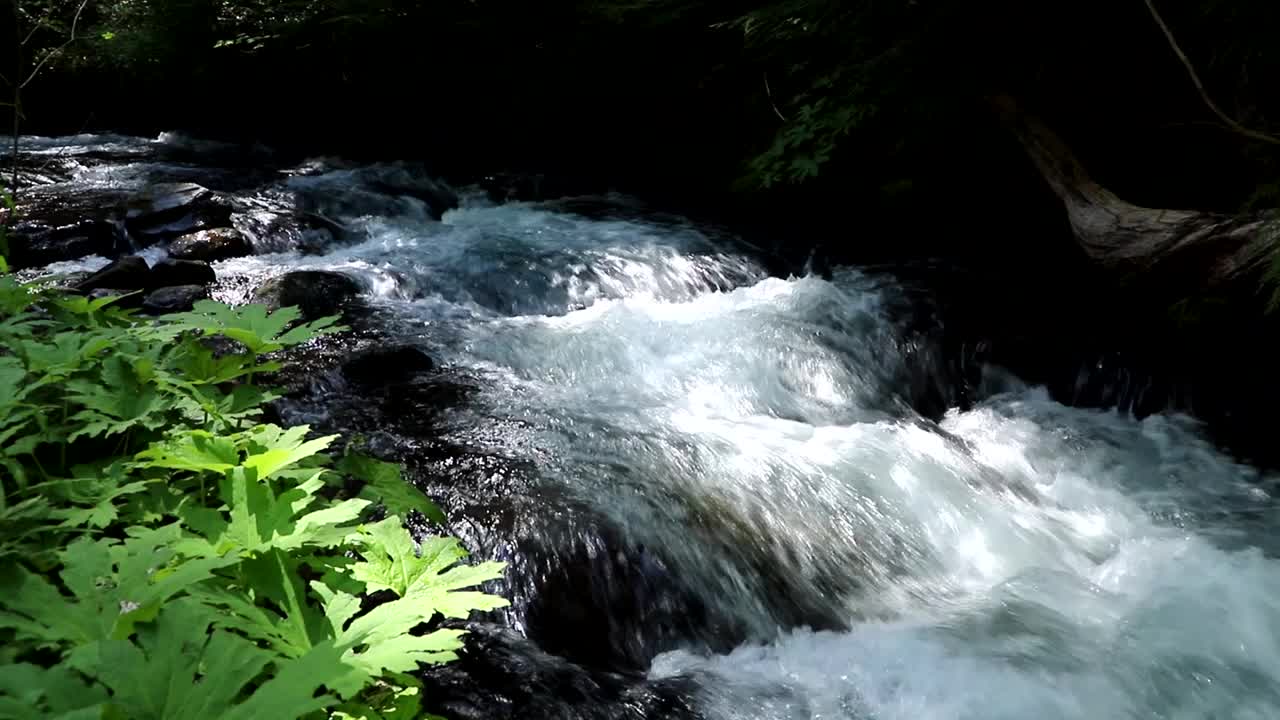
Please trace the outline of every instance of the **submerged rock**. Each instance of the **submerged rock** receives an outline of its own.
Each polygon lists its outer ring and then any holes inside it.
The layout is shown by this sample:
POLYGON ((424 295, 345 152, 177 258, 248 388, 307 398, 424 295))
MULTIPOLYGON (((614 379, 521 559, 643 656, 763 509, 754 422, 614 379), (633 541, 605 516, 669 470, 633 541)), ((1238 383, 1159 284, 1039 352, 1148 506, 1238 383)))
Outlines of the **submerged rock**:
POLYGON ((238 257, 250 254, 251 250, 243 233, 233 228, 215 228, 217 229, 203 230, 177 238, 168 245, 169 256, 182 260, 194 260, 211 262, 238 257))
POLYGON ((152 314, 161 314, 190 311, 196 302, 209 297, 209 291, 206 285, 196 285, 180 285, 160 288, 147 295, 142 303, 142 307, 145 312, 152 314))
POLYGON ((358 282, 346 275, 337 272, 316 270, 305 270, 292 272, 270 279, 255 291, 253 298, 254 302, 263 303, 273 310, 294 305, 299 308, 305 321, 332 315, 340 315, 357 301, 362 289, 358 282))
POLYGON ((435 362, 421 349, 411 346, 394 346, 385 348, 376 347, 358 354, 346 362, 342 368, 343 375, 350 381, 367 386, 381 386, 389 383, 402 382, 417 374, 429 372, 435 369, 435 362))

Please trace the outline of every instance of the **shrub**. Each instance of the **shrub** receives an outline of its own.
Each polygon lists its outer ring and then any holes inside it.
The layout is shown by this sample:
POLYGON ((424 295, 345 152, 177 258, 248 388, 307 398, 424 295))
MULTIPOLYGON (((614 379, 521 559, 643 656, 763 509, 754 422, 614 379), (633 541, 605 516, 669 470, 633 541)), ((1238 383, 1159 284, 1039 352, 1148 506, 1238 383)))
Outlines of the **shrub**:
POLYGON ((447 662, 461 646, 461 631, 440 627, 439 620, 503 606, 504 600, 469 589, 498 576, 500 563, 458 564, 467 554, 453 537, 428 537, 415 542, 400 521, 405 512, 440 512, 400 476, 398 466, 355 455, 329 457, 337 436, 315 437, 308 427, 282 428, 256 420, 272 393, 252 381, 280 365, 269 354, 334 331, 333 318, 297 325, 298 312, 202 302, 191 312, 147 320, 100 300, 33 288, 0 275, 0 491, 0 573, 7 591, 0 599, 0 718, 378 718, 416 718, 421 711, 415 672, 420 665, 447 662), (352 473, 367 481, 353 497, 336 489, 352 473))

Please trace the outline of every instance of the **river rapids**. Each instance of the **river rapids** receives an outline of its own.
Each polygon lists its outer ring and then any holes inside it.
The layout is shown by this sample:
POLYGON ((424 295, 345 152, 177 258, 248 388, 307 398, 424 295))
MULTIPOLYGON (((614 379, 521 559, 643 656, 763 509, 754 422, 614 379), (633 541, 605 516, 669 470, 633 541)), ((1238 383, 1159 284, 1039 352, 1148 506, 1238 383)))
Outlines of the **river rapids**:
MULTIPOLYGON (((1133 718, 1274 720, 1280 716, 1280 567, 1274 479, 1219 453, 1187 416, 1158 414, 1139 421, 1121 412, 1067 407, 997 367, 982 367, 973 402, 928 416, 917 412, 904 388, 921 371, 922 342, 908 321, 913 295, 891 270, 840 267, 829 273, 777 276, 748 244, 690 222, 649 212, 627 198, 497 204, 475 191, 437 220, 419 199, 382 196, 368 180, 392 166, 319 168, 271 182, 350 230, 340 242, 261 248, 259 254, 217 263, 219 298, 234 302, 272 275, 300 269, 338 270, 360 282, 368 320, 382 342, 419 346, 439 364, 432 409, 405 400, 374 434, 396 434, 395 450, 450 514, 452 527, 481 559, 506 559, 509 573, 499 588, 514 604, 491 628, 527 644, 521 662, 579 668, 597 691, 608 681, 620 687, 607 713, 553 682, 500 710, 504 718, 677 717, 713 720, 991 720, 1133 718), (635 699, 639 688, 666 695, 666 709, 635 699)), ((290 420, 341 426, 368 400, 330 373, 281 410, 290 420)), ((75 183, 136 183, 136 160, 84 169, 75 183)), ((482 700, 443 699, 442 714, 484 717, 482 700)))

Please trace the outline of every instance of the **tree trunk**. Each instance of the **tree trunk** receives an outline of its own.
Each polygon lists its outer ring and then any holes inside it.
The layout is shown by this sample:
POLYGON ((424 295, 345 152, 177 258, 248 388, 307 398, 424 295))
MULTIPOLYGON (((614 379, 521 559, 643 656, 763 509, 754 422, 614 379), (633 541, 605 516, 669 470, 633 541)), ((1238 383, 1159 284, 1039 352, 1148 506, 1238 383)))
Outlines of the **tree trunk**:
POLYGON ((1145 287, 1158 287, 1179 298, 1219 292, 1256 294, 1271 264, 1280 236, 1280 212, 1233 215, 1194 211, 1145 208, 1126 202, 1091 179, 1079 161, 1061 139, 1036 118, 1021 110, 1013 99, 999 95, 992 102, 1065 207, 1074 234, 1083 251, 1097 263, 1145 287))

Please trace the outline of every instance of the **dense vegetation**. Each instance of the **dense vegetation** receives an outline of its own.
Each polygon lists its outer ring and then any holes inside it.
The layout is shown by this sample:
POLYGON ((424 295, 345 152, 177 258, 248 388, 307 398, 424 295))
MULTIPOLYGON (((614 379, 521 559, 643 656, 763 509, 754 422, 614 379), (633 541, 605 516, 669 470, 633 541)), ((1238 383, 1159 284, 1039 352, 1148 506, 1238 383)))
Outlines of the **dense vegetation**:
POLYGON ((460 631, 439 625, 441 618, 465 618, 474 610, 500 607, 504 600, 468 589, 498 576, 500 564, 458 565, 467 554, 453 537, 412 538, 400 518, 418 512, 440 520, 439 510, 400 477, 398 467, 339 448, 336 436, 316 437, 305 427, 283 428, 255 420, 272 393, 253 382, 280 367, 269 355, 335 330, 332 318, 300 325, 291 308, 269 313, 257 304, 234 310, 206 300, 192 312, 147 320, 112 306, 117 298, 93 299, 37 289, 0 275, 0 385, 0 572, 6 591, 0 603, 0 717, 11 718, 412 718, 422 716, 416 673, 422 663, 446 663, 461 646, 460 631))

